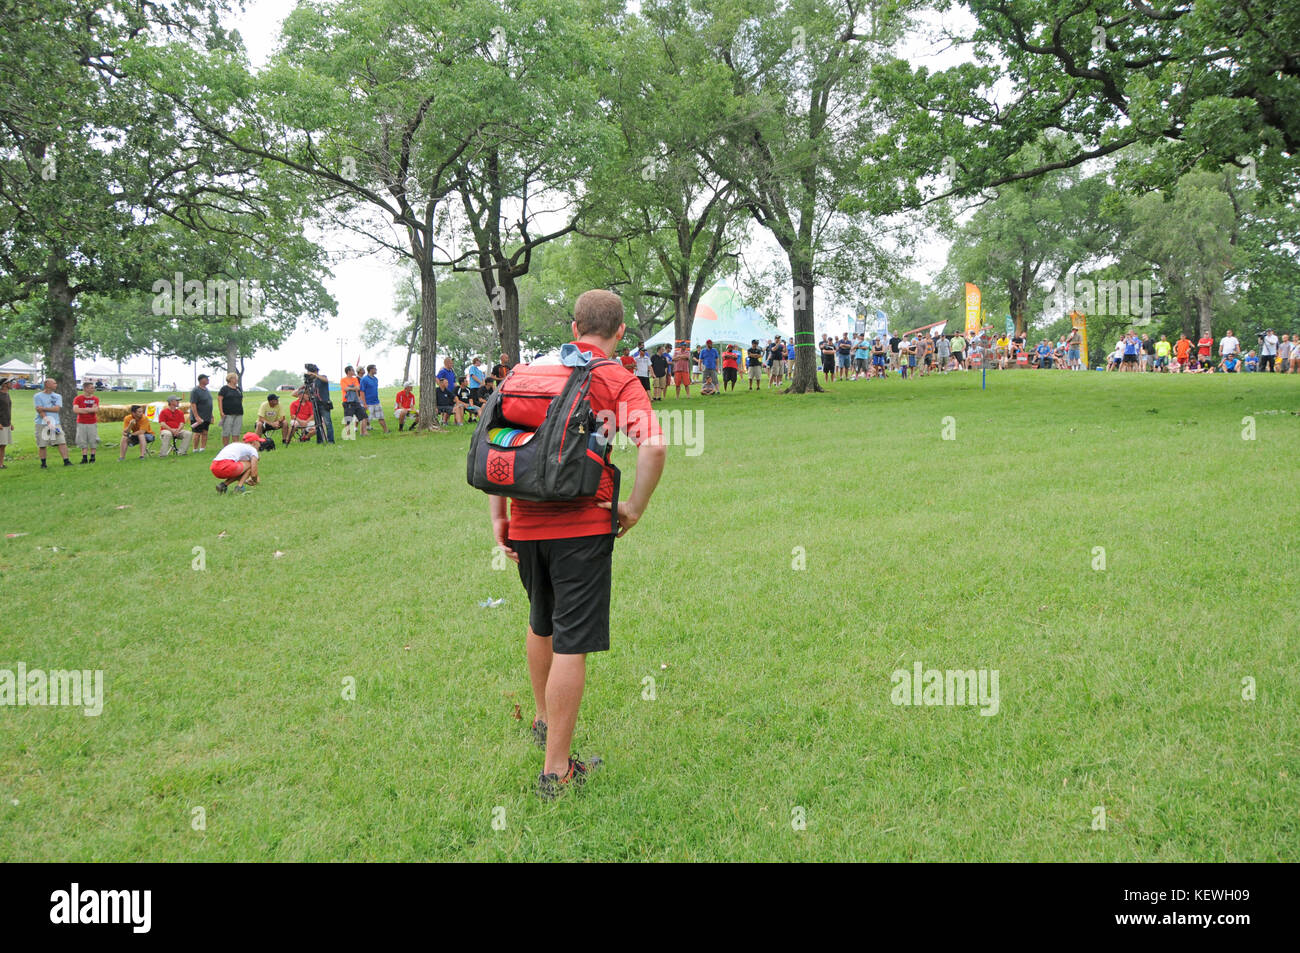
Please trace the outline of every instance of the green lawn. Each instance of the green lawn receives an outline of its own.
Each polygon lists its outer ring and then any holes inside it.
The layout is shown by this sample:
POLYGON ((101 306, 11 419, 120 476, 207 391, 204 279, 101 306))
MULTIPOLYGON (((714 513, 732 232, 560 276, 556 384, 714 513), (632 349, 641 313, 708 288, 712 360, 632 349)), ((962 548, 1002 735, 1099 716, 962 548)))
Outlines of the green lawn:
MULTIPOLYGON (((494 571, 486 499, 464 483, 465 431, 278 449, 263 461, 263 484, 243 498, 217 496, 204 458, 118 462, 109 448, 95 467, 35 469, 27 393, 15 394, 18 451, 0 476, 0 534, 0 576, 0 667, 103 669, 107 696, 98 718, 64 707, 0 707, 0 860, 657 859, 1296 860, 1300 855, 1300 716, 1297 467, 1300 440, 1300 376, 1215 377, 1007 372, 936 379, 838 384, 829 395, 745 394, 662 404, 701 412, 703 453, 674 448, 650 511, 615 550, 612 651, 593 657, 575 745, 608 764, 580 795, 542 804, 532 792, 542 758, 525 737, 531 706, 522 650, 527 605, 514 570, 494 571), (924 666, 1000 672, 999 713, 987 718, 975 707, 903 707, 891 703, 892 671, 924 666)), ((635 454, 617 451, 629 480, 635 454)))

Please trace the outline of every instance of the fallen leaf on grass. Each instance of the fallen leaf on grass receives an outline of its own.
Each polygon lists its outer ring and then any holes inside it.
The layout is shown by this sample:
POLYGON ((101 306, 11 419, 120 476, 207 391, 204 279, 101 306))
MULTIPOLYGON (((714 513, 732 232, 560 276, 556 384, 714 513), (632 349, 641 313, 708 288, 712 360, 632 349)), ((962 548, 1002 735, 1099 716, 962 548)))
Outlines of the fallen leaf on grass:
POLYGON ((223 530, 218 534, 217 538, 222 539, 227 538, 228 534, 227 532, 223 530))
POLYGON ((278 551, 273 552, 273 558, 277 558, 281 557, 286 554, 282 551, 276 550, 278 551))
POLYGON ((522 720, 521 706, 516 702, 513 707, 513 711, 512 715, 515 720, 522 720))
POLYGON ((126 509, 131 507, 131 504, 122 504, 124 505, 119 505, 114 508, 120 510, 126 509))

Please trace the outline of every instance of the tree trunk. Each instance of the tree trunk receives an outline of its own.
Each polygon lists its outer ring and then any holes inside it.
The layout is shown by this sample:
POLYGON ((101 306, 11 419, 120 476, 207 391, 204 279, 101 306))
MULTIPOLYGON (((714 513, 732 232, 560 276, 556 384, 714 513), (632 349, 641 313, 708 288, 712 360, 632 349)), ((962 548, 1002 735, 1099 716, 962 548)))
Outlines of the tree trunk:
POLYGON ((1198 295, 1194 298, 1198 325, 1199 337, 1212 336, 1212 314, 1209 295, 1198 295))
POLYGON ((689 291, 689 284, 675 290, 673 299, 674 313, 674 347, 677 341, 689 341, 693 328, 694 312, 689 291))
POLYGON ((500 286, 502 293, 502 310, 497 320, 498 333, 501 351, 507 354, 509 363, 512 367, 520 362, 519 330, 519 292, 515 279, 508 264, 503 264, 500 268, 501 277, 500 286))
POLYGON ((239 350, 237 340, 233 337, 228 337, 225 343, 226 365, 226 375, 233 374, 240 374, 239 359, 239 350))
POLYGON ((53 277, 48 283, 50 323, 49 347, 45 356, 49 375, 58 382, 58 390, 63 399, 61 422, 65 433, 75 433, 73 406, 72 402, 77 393, 75 374, 75 349, 77 318, 72 305, 75 296, 65 276, 60 274, 53 277))
POLYGON ((797 246, 788 253, 792 277, 794 329, 793 342, 795 354, 795 368, 792 380, 785 392, 800 393, 823 391, 817 380, 817 370, 814 325, 814 278, 811 255, 797 246))
POLYGON ((410 366, 413 354, 416 348, 416 343, 420 326, 419 322, 412 322, 408 332, 406 354, 402 379, 403 384, 410 380, 410 366))
POLYGON ((436 278, 428 249, 416 259, 421 281, 420 342, 421 365, 419 379, 419 429, 424 430, 439 430, 437 411, 437 319, 436 278))

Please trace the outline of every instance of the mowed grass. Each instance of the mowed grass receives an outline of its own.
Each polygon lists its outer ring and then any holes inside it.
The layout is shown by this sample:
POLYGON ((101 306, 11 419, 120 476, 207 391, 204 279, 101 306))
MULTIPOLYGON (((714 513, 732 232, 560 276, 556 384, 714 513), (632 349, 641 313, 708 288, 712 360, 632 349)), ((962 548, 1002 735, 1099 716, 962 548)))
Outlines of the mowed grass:
MULTIPOLYGON (((522 651, 528 605, 514 570, 494 570, 486 500, 463 479, 468 430, 278 449, 263 461, 263 484, 243 499, 214 494, 205 457, 119 464, 108 447, 96 466, 36 471, 25 402, 15 414, 21 451, 0 476, 0 532, 28 534, 0 540, 0 667, 103 669, 107 684, 104 711, 0 707, 0 860, 1294 860, 1300 855, 1297 454, 1300 436, 1300 376, 1180 377, 1015 371, 934 379, 836 384, 828 395, 745 394, 655 405, 701 413, 702 454, 675 447, 645 519, 615 547, 612 651, 592 657, 575 747, 608 763, 581 794, 544 804, 532 794, 542 758, 525 737, 532 706, 522 651), (1001 708, 894 706, 890 674, 919 660, 928 668, 999 670, 1001 708), (1245 416, 1255 417, 1255 440, 1242 439, 1245 416)), ((616 451, 630 486, 634 452, 616 451)))

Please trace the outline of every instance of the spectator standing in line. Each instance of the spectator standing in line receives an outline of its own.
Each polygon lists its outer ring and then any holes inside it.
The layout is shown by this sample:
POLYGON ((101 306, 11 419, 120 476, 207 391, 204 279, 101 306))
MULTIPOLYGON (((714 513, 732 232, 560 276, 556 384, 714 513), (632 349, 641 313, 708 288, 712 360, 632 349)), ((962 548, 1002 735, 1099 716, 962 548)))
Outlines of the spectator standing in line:
POLYGON ((728 344, 721 357, 723 378, 722 387, 723 391, 730 390, 734 392, 738 377, 739 361, 739 353, 733 345, 728 344))
POLYGON ((481 358, 475 355, 466 371, 465 377, 471 393, 471 399, 476 401, 487 375, 487 370, 482 364, 481 358))
POLYGON ((683 343, 679 343, 673 353, 673 372, 676 391, 675 395, 680 398, 682 386, 686 387, 686 396, 690 397, 691 373, 691 356, 689 347, 683 343))
POLYGON ((81 451, 81 464, 94 463, 96 459, 96 449, 99 443, 98 426, 98 409, 100 405, 100 398, 96 395, 94 381, 83 378, 82 393, 73 398, 73 404, 76 411, 76 427, 75 444, 81 451))
POLYGON ((758 340, 754 338, 746 352, 746 362, 748 385, 748 390, 761 389, 763 350, 758 340))
POLYGON ((243 413, 243 393, 239 386, 238 374, 231 373, 226 376, 226 384, 218 391, 216 403, 221 429, 223 447, 241 439, 243 413))
POLYGON ((1280 343, 1278 337, 1272 329, 1267 329, 1260 342, 1259 361, 1259 367, 1260 371, 1274 372, 1280 343))
POLYGON ((206 451, 207 447, 208 432, 213 420, 213 396, 208 387, 209 377, 205 374, 200 374, 197 379, 197 383, 190 393, 190 405, 189 416, 193 435, 192 453, 201 453, 206 451))
POLYGON ((13 425, 12 420, 12 404, 9 392, 10 379, 4 377, 0 382, 0 469, 6 469, 4 461, 7 447, 12 444, 13 425))
POLYGON ((653 402, 662 400, 666 392, 670 364, 667 354, 667 345, 662 345, 656 348, 650 359, 651 365, 651 372, 654 382, 652 397, 653 402))
POLYGON ((70 466, 65 433, 61 424, 62 397, 57 391, 57 382, 52 378, 47 378, 43 383, 43 390, 35 395, 34 402, 36 413, 35 424, 35 434, 41 469, 47 469, 47 447, 56 446, 62 458, 64 466, 70 466))
POLYGON ((361 379, 362 393, 366 411, 365 430, 368 434, 373 421, 377 421, 381 427, 383 433, 387 435, 388 431, 379 394, 380 389, 376 365, 371 364, 366 367, 367 373, 361 379))

